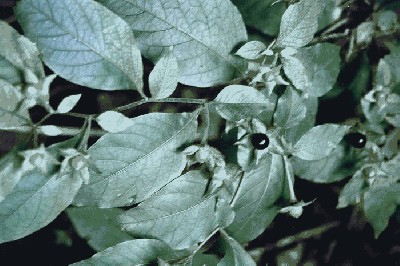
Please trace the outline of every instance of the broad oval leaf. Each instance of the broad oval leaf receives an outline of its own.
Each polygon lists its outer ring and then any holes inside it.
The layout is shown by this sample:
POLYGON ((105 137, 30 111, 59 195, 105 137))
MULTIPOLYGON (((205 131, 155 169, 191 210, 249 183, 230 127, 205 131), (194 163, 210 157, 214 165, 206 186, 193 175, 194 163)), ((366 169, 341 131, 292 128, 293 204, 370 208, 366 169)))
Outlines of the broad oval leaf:
POLYGON ((0 78, 14 85, 20 84, 25 82, 24 77, 24 71, 29 70, 35 75, 37 79, 44 78, 45 75, 42 63, 39 56, 39 52, 35 44, 30 41, 26 37, 22 36, 14 29, 5 22, 0 21, 0 78))
POLYGON ((233 79, 245 66, 242 60, 230 54, 236 45, 247 40, 246 30, 240 14, 229 0, 200 1, 196 0, 181 1, 177 0, 159 0, 153 1, 131 0, 116 1, 110 0, 97 0, 123 18, 133 29, 143 55, 154 62, 171 46, 174 46, 173 53, 177 59, 180 72, 179 82, 188 85, 200 87, 208 87, 225 83, 233 79))
POLYGON ((285 175, 285 171, 283 158, 279 155, 266 155, 257 165, 253 165, 253 169, 245 173, 239 188, 235 199, 233 203, 233 208, 235 212, 235 218, 232 224, 227 227, 227 232, 239 242, 248 242, 259 236, 272 221, 277 213, 277 208, 273 206, 274 202, 282 195, 285 175))
POLYGON ((11 84, 5 81, 0 79, 0 95, 2 96, 0 100, 0 128, 3 129, 12 128, 20 126, 29 124, 29 115, 28 111, 24 108, 20 111, 20 102, 24 99, 19 89, 11 84))
POLYGON ((124 210, 116 208, 105 209, 101 209, 94 207, 73 207, 65 209, 77 233, 78 233, 81 238, 86 239, 89 245, 98 252, 110 247, 114 246, 124 241, 133 240, 133 237, 126 232, 122 231, 120 226, 117 221, 117 218, 124 210))
POLYGON ((236 53, 236 55, 249 60, 255 60, 262 57, 261 53, 267 48, 264 43, 263 43, 259 41, 250 41, 243 45, 236 53))
POLYGON ((280 30, 275 46, 282 47, 301 47, 306 45, 312 40, 314 35, 318 28, 318 20, 321 13, 324 5, 322 0, 301 0, 301 1, 291 5, 288 8, 283 14, 280 26, 280 30))
POLYGON ((283 95, 278 99, 277 106, 276 110, 274 114, 274 122, 276 126, 283 128, 291 128, 301 123, 306 116, 307 111, 306 104, 302 97, 291 87, 287 87, 283 95))
POLYGON ((33 173, 23 177, 12 192, 0 204, 0 243, 6 242, 22 238, 40 229, 48 224, 56 218, 65 208, 69 206, 80 187, 82 183, 81 178, 75 178, 69 174, 60 176, 58 173, 50 177, 37 173, 33 173))
POLYGON ((256 266, 256 264, 252 257, 246 251, 237 241, 225 233, 222 234, 222 235, 226 244, 225 252, 225 256, 223 258, 218 264, 218 266, 244 266, 242 265, 251 266, 256 266))
POLYGON ((217 111, 220 116, 227 120, 234 121, 238 121, 242 119, 247 118, 255 117, 259 114, 266 110, 273 110, 274 104, 261 92, 254 88, 249 86, 239 85, 231 85, 224 88, 217 96, 214 101, 216 111, 217 111))
POLYGON ((339 143, 343 138, 343 137, 348 131, 350 127, 348 126, 343 126, 332 124, 327 124, 314 127, 304 134, 294 146, 292 152, 293 155, 301 159, 309 161, 310 160, 319 160, 328 156, 335 149, 336 149, 339 143))
POLYGON ((95 165, 91 170, 90 184, 83 186, 74 203, 79 206, 86 205, 97 205, 104 208, 124 206, 136 202, 140 202, 181 174, 186 164, 186 157, 178 149, 184 144, 193 142, 196 136, 197 128, 197 113, 193 114, 184 113, 184 114, 151 113, 132 119, 132 126, 121 132, 107 134, 98 140, 88 151, 95 165))
POLYGON ((120 132, 125 130, 129 127, 133 125, 133 121, 121 113, 114 111, 106 111, 98 116, 95 121, 100 125, 102 129, 109 132, 114 133, 120 132))
POLYGON ((178 63, 174 55, 170 52, 169 52, 161 58, 156 64, 149 76, 149 87, 151 94, 152 98, 158 99, 165 98, 169 97, 175 90, 178 83, 179 74, 178 70, 178 63))
POLYGON ((283 59, 283 67, 286 75, 292 82, 295 87, 300 90, 305 92, 309 95, 315 97, 321 97, 331 90, 337 79, 340 69, 340 47, 333 44, 325 43, 317 44, 313 46, 298 49, 296 54, 288 58, 283 59))
POLYGON ((135 88, 141 92, 143 84, 142 79, 143 70, 140 52, 136 45, 132 31, 124 21, 101 5, 91 0, 67 0, 63 1, 53 0, 23 0, 17 5, 16 14, 25 34, 36 43, 42 54, 45 62, 55 73, 72 82, 92 88, 106 90, 130 89, 135 88))
POLYGON ((166 260, 176 259, 185 255, 181 252, 173 251, 170 247, 161 241, 153 239, 138 239, 136 240, 126 241, 96 254, 89 259, 73 264, 74 266, 97 265, 149 265, 152 263, 156 263, 159 258, 166 260))
POLYGON ((147 237, 156 238, 162 240, 174 249, 185 249, 206 239, 218 225, 217 218, 215 214, 216 198, 215 196, 204 197, 204 193, 207 187, 207 179, 198 171, 192 171, 174 180, 152 196, 144 201, 136 207, 124 213, 119 217, 119 221, 123 228, 134 236, 142 238, 147 237))

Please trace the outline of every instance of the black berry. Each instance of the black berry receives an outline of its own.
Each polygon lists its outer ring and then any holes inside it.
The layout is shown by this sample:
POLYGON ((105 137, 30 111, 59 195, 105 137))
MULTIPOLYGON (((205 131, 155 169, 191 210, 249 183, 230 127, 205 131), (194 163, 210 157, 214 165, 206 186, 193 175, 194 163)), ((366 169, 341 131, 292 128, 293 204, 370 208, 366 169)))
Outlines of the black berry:
POLYGON ((345 138, 345 141, 355 148, 361 148, 365 147, 367 140, 366 136, 364 134, 360 133, 350 133, 346 135, 345 134, 344 140, 345 138))
POLYGON ((252 133, 250 137, 251 143, 255 149, 262 150, 268 147, 269 145, 269 140, 268 136, 262 133, 254 133, 253 135, 252 133))

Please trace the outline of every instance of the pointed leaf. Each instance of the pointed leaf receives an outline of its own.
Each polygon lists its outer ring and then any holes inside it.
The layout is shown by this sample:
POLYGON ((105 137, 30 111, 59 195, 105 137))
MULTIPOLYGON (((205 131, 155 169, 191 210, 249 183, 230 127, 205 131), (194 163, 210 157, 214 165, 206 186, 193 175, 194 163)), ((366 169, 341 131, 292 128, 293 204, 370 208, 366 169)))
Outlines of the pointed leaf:
POLYGON ((46 126, 41 126, 38 128, 38 132, 43 134, 47 136, 57 136, 61 134, 62 134, 62 130, 58 127, 53 125, 44 125, 46 126))
POLYGON ((107 111, 97 116, 96 121, 101 127, 103 129, 108 132, 115 133, 123 131, 133 125, 133 121, 124 115, 118 112, 114 111, 107 111))
POLYGON ((273 110, 274 104, 262 93, 254 88, 249 86, 239 85, 231 85, 224 88, 217 96, 214 101, 216 110, 220 116, 227 120, 234 121, 238 121, 245 118, 249 118, 254 117, 266 110, 273 110))
POLYGON ((236 53, 236 55, 249 60, 254 60, 262 57, 261 53, 267 48, 264 43, 257 41, 250 41, 241 47, 236 53))
POLYGON ((225 233, 222 234, 222 235, 226 244, 226 249, 224 258, 218 263, 218 266, 240 266, 244 265, 249 266, 256 266, 255 262, 252 258, 240 244, 234 239, 225 233))
POLYGON ((178 81, 179 76, 178 67, 178 63, 174 55, 170 52, 169 52, 159 60, 152 71, 149 76, 149 86, 152 97, 156 99, 167 98, 173 93, 176 88, 178 81))
POLYGON ((278 101, 276 110, 274 114, 274 122, 277 127, 287 128, 291 128, 301 123, 301 122, 306 116, 307 108, 306 110, 306 105, 304 101, 301 97, 292 87, 288 87, 278 101))
POLYGON ((392 184, 391 186, 379 187, 373 188, 367 191, 364 195, 364 209, 367 220, 373 227, 376 238, 382 233, 387 226, 389 222, 390 217, 395 213, 396 208, 400 203, 400 184, 392 184))
POLYGON ((57 110, 58 113, 62 113, 62 114, 70 112, 76 105, 80 99, 82 95, 83 94, 75 94, 77 95, 72 95, 68 96, 62 100, 60 104, 58 105, 57 110))
POLYGON ((42 63, 39 56, 39 52, 34 44, 25 37, 20 35, 19 33, 5 22, 0 21, 0 78, 14 85, 20 84, 25 82, 24 75, 25 70, 29 70, 33 74, 39 79, 44 77, 44 71, 42 63))
POLYGON ((304 160, 318 160, 327 157, 337 146, 349 129, 349 126, 343 126, 331 124, 327 124, 314 127, 302 136, 298 142, 293 146, 292 154, 297 157, 304 160))
POLYGON ((354 175, 344 187, 340 193, 338 200, 338 204, 337 207, 338 209, 348 207, 348 206, 357 204, 361 202, 362 194, 366 186, 366 183, 364 177, 362 176, 360 171, 359 171, 354 174, 354 175))
POLYGON ((301 47, 306 45, 312 40, 314 35, 317 30, 318 26, 318 19, 323 9, 323 1, 319 0, 302 0, 294 4, 290 5, 283 15, 281 22, 279 35, 277 41, 275 45, 279 47, 301 47))
POLYGON ((174 249, 185 249, 206 239, 217 226, 217 221, 215 213, 216 200, 216 196, 204 197, 203 196, 207 186, 207 180, 199 171, 192 171, 174 180, 151 197, 147 199, 138 206, 122 214, 119 219, 123 229, 138 237, 150 237, 162 240, 174 249))
POLYGON ((186 157, 178 150, 183 144, 190 143, 195 139, 197 130, 197 114, 174 114, 152 113, 132 119, 133 125, 123 132, 107 134, 98 140, 88 151, 95 165, 91 170, 90 184, 83 186, 76 199, 75 204, 80 205, 97 205, 104 208, 123 206, 142 201, 181 174, 186 164, 186 157))
POLYGON ((276 215, 278 209, 272 206, 281 195, 283 188, 285 172, 283 158, 278 155, 266 155, 257 165, 253 166, 253 169, 245 173, 237 193, 233 206, 235 213, 235 218, 233 223, 227 228, 227 232, 239 242, 248 242, 259 236, 272 221, 276 215))
POLYGON ((121 230, 121 228, 117 221, 117 217, 124 211, 121 209, 116 208, 106 209, 101 209, 93 207, 81 207, 79 208, 70 208, 66 209, 67 214, 79 236, 87 240, 89 245, 98 252, 128 240, 133 240, 133 237, 121 230))
POLYGON ((285 74, 292 82, 295 87, 300 90, 305 92, 309 95, 315 97, 321 97, 333 88, 340 70, 340 47, 329 43, 323 43, 308 47, 299 49, 296 54, 288 58, 284 58, 283 62, 285 74))
POLYGON ((68 174, 60 176, 56 174, 50 177, 37 173, 33 173, 23 177, 12 192, 0 204, 0 243, 6 242, 22 238, 40 229, 48 224, 56 218, 72 201, 82 183, 81 178, 75 178, 68 174))
POLYGON ((238 11, 229 0, 204 1, 192 0, 181 1, 175 0, 146 1, 134 0, 115 1, 111 0, 97 0, 102 4, 123 18, 133 29, 141 50, 144 56, 155 62, 169 46, 174 46, 173 53, 177 59, 180 72, 179 82, 188 85, 200 87, 208 87, 228 82, 234 78, 238 73, 243 71, 244 66, 242 60, 230 54, 234 47, 239 43, 248 40, 244 24, 238 11))
POLYGON ((0 103, 0 128, 4 129, 16 127, 28 124, 29 114, 27 110, 19 110, 20 103, 23 99, 23 96, 18 89, 9 83, 3 80, 0 80, 0 96, 1 94, 0 103))
POLYGON ((136 240, 126 241, 96 254, 89 259, 73 264, 74 266, 97 265, 148 265, 157 262, 158 258, 169 260, 178 258, 183 255, 179 252, 174 251, 164 243, 158 240, 152 239, 138 239, 136 240))
POLYGON ((25 33, 31 40, 35 42, 43 55, 43 60, 55 73, 72 82, 92 88, 106 90, 130 89, 135 88, 142 91, 142 65, 140 53, 136 45, 132 31, 124 21, 101 5, 91 0, 68 0, 64 1, 50 0, 23 0, 17 5, 16 14, 25 33))

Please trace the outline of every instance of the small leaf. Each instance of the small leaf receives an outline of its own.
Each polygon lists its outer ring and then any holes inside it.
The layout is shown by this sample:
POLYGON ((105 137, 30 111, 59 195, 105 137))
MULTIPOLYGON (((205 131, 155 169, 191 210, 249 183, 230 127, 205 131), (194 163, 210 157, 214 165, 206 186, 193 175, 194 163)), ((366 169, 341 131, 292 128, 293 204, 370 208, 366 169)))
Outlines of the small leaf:
POLYGON ((276 110, 274 114, 274 122, 277 127, 286 128, 291 128, 300 124, 302 120, 306 117, 306 111, 307 113, 306 105, 304 101, 300 95, 291 87, 287 87, 283 95, 279 98, 276 110))
POLYGON ((235 54, 245 59, 252 60, 254 60, 262 57, 261 53, 267 48, 264 44, 264 43, 257 41, 252 41, 248 42, 239 49, 235 54))
POLYGON ((320 97, 322 96, 332 89, 337 79, 340 69, 340 47, 329 43, 324 43, 320 44, 317 44, 313 46, 298 49, 296 54, 288 58, 283 59, 284 70, 286 75, 297 89, 305 92, 309 95, 315 97, 320 97))
POLYGON ((223 238, 226 243, 225 255, 222 260, 218 263, 218 266, 244 266, 242 265, 251 266, 256 266, 256 264, 252 257, 246 251, 237 241, 225 233, 222 233, 223 238))
POLYGON ((395 213, 396 208, 400 203, 400 184, 392 184, 391 186, 383 187, 378 187, 369 189, 364 195, 364 210, 367 220, 372 226, 374 230, 375 238, 377 238, 384 230, 387 226, 389 222, 390 217, 395 213))
POLYGON ((101 209, 93 207, 81 207, 79 208, 70 208, 66 209, 69 218, 80 237, 86 239, 89 245, 98 252, 128 240, 133 240, 133 237, 121 230, 121 228, 117 221, 117 217, 124 211, 121 209, 116 208, 106 209, 101 209))
POLYGON ((106 111, 98 116, 95 121, 106 131, 113 133, 115 133, 123 131, 133 125, 133 121, 131 119, 120 113, 115 111, 106 111))
POLYGON ((130 89, 135 88, 141 92, 143 86, 142 75, 143 70, 140 52, 136 45, 133 34, 127 23, 103 6, 91 0, 68 0, 64 1, 50 0, 24 0, 19 2, 16 8, 16 15, 26 35, 36 43, 42 54, 44 62, 58 75, 74 83, 92 88, 106 90, 130 89))
POLYGON ((174 180, 138 206, 124 213, 119 217, 119 221, 123 228, 134 236, 142 238, 145 237, 150 237, 159 239, 166 243, 174 249, 186 249, 206 239, 218 225, 214 210, 216 203, 216 196, 203 197, 207 186, 207 180, 199 171, 192 171, 174 180))
POLYGON ((179 73, 178 64, 176 58, 172 53, 173 52, 168 52, 167 54, 160 58, 152 71, 149 76, 149 86, 152 98, 159 99, 166 98, 170 96, 174 91, 178 83, 179 73))
POLYGON ((160 258, 166 260, 176 259, 184 256, 184 252, 178 252, 174 251, 164 243, 161 241, 153 239, 138 239, 136 240, 126 241, 96 254, 89 259, 73 264, 74 266, 97 265, 148 265, 156 262, 160 258))
POLYGON ((70 112, 76 105, 80 99, 82 95, 83 94, 78 94, 74 95, 71 95, 63 99, 59 105, 58 104, 57 111, 58 113, 62 113, 62 114, 70 112))
POLYGON ((36 79, 44 78, 45 75, 42 63, 39 56, 39 52, 35 45, 25 37, 21 35, 4 21, 0 21, 0 78, 8 82, 13 85, 21 84, 27 82, 24 78, 24 72, 32 73, 36 79))
POLYGON ((235 212, 235 218, 232 224, 225 230, 239 242, 248 242, 259 236, 272 221, 277 213, 277 208, 273 206, 274 202, 282 195, 285 172, 283 158, 279 155, 266 155, 257 165, 253 165, 252 169, 244 174, 235 199, 233 203, 233 208, 235 212))
POLYGON ((9 83, 5 81, 0 79, 0 93, 1 97, 0 102, 0 128, 3 129, 11 128, 29 124, 29 115, 28 110, 25 109, 19 110, 20 103, 23 99, 23 96, 18 89, 9 83))
POLYGON ((134 125, 121 132, 107 134, 98 140, 88 151, 94 163, 90 170, 91 174, 90 183, 83 186, 74 203, 80 206, 87 205, 97 205, 103 208, 118 207, 142 201, 181 174, 186 164, 186 156, 178 150, 184 144, 192 143, 196 137, 197 127, 197 114, 175 114, 151 113, 131 119, 134 125))
POLYGON ((262 93, 254 88, 249 86, 237 85, 231 85, 224 88, 217 96, 214 101, 216 110, 220 116, 227 120, 234 121, 238 121, 242 119, 255 117, 256 116, 267 109, 273 111, 274 104, 262 93))
POLYGON ((354 174, 354 175, 344 187, 339 195, 337 208, 343 208, 360 203, 362 196, 363 190, 366 185, 364 178, 361 176, 361 172, 359 171, 354 174))
POLYGON ((57 174, 49 177, 42 174, 33 173, 23 177, 12 192, 0 204, 0 243, 6 242, 22 238, 40 229, 48 224, 56 218, 71 202, 82 184, 82 180, 78 178, 74 178, 70 175, 64 175, 60 176, 57 174))
POLYGON ((337 146, 349 129, 349 126, 343 126, 331 124, 327 124, 323 125, 320 125, 313 128, 303 135, 297 143, 293 146, 292 154, 297 157, 304 160, 318 160, 327 157, 337 146))
POLYGON ((53 125, 44 125, 46 126, 41 126, 38 128, 38 132, 43 134, 47 136, 57 136, 62 134, 62 130, 58 127, 53 125))
POLYGON ((389 32, 388 33, 396 27, 398 19, 397 15, 394 11, 388 10, 384 10, 378 13, 377 24, 381 31, 385 32, 389 32))
POLYGON ((279 35, 277 39, 276 46, 281 47, 293 47, 298 48, 307 45, 312 39, 318 28, 318 20, 321 13, 323 9, 323 2, 320 0, 302 0, 294 4, 290 5, 283 15, 281 22, 279 35))
POLYGON ((237 9, 229 0, 207 1, 191 0, 179 1, 161 0, 156 2, 139 0, 116 1, 112 0, 97 0, 103 5, 127 21, 134 33, 140 48, 144 56, 155 63, 170 46, 174 46, 173 53, 178 62, 180 75, 179 82, 183 84, 199 87, 208 87, 225 83, 230 81, 243 71, 246 67, 243 60, 231 54, 236 45, 241 42, 247 41, 246 29, 240 14, 237 9))
POLYGON ((356 32, 356 43, 359 45, 366 45, 370 44, 373 38, 374 34, 374 22, 370 21, 367 21, 362 23, 357 27, 356 32))

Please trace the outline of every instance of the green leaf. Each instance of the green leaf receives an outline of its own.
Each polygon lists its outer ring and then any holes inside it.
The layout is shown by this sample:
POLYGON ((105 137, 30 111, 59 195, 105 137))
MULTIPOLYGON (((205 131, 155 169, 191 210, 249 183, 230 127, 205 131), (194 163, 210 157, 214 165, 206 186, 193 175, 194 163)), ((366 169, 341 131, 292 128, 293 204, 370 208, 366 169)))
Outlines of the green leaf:
POLYGON ((158 60, 165 50, 173 46, 173 54, 177 59, 180 72, 179 82, 188 85, 200 87, 208 87, 225 83, 231 80, 245 68, 244 62, 238 58, 230 54, 234 47, 239 43, 247 40, 246 30, 239 12, 229 0, 205 1, 191 0, 181 1, 161 0, 156 2, 152 1, 132 0, 115 1, 111 0, 97 0, 102 4, 123 18, 132 28, 144 56, 154 62, 158 60))
POLYGON ((382 187, 377 187, 369 189, 364 195, 364 210, 367 221, 371 224, 374 230, 375 238, 377 238, 384 230, 387 226, 389 222, 390 217, 395 213, 396 208, 400 203, 400 184, 397 183, 390 186, 382 187))
POLYGON ((264 43, 263 43, 259 41, 250 41, 243 45, 236 53, 236 55, 249 60, 254 60, 258 59, 262 57, 262 52, 267 49, 267 48, 264 43))
POLYGON ((24 108, 25 109, 20 110, 20 104, 23 99, 23 95, 21 94, 20 90, 4 80, 0 80, 0 93, 1 97, 0 102, 0 128, 3 129, 12 128, 29 124, 29 115, 28 111, 24 108))
POLYGON ((356 43, 361 46, 370 44, 374 36, 374 32, 375 28, 374 22, 370 21, 366 21, 357 26, 356 33, 356 43))
POLYGON ((135 88, 141 92, 143 86, 142 77, 143 70, 140 52, 136 45, 132 31, 124 21, 101 5, 91 0, 68 0, 64 1, 50 0, 23 0, 17 5, 16 14, 21 25, 26 35, 37 44, 43 56, 43 60, 55 73, 72 82, 95 89, 109 90, 128 89, 135 88))
POLYGON ((152 97, 156 99, 165 98, 169 97, 175 90, 177 86, 178 82, 179 74, 178 63, 176 58, 170 50, 167 54, 160 58, 160 59, 156 64, 149 76, 149 87, 152 97))
POLYGON ((234 239, 225 233, 222 233, 223 238, 226 243, 225 255, 222 260, 218 263, 218 266, 240 266, 244 265, 249 266, 256 266, 255 262, 252 258, 240 244, 234 239))
POLYGON ((76 95, 72 95, 68 96, 61 101, 57 108, 57 112, 62 114, 70 112, 76 105, 80 99, 82 94, 74 94, 76 95))
POLYGON ((22 238, 44 227, 56 218, 64 209, 70 205, 74 197, 81 186, 82 182, 81 178, 74 178, 69 174, 60 176, 58 173, 49 177, 38 173, 34 173, 22 177, 20 181, 12 192, 0 204, 0 243, 6 242, 22 238))
POLYGON ((193 142, 196 136, 197 128, 197 114, 174 114, 152 113, 132 119, 133 125, 120 133, 109 133, 98 140, 88 151, 95 165, 91 170, 90 184, 82 187, 74 203, 78 205, 97 205, 103 208, 117 207, 142 201, 181 174, 186 164, 186 157, 178 149, 184 144, 193 142))
POLYGON ((344 187, 339 195, 337 208, 343 208, 360 203, 362 197, 362 193, 364 188, 366 185, 366 183, 360 171, 359 171, 354 174, 354 175, 344 187))
POLYGON ((377 21, 377 25, 381 31, 390 33, 389 32, 392 30, 396 28, 398 19, 397 14, 393 11, 389 10, 385 10, 378 13, 377 21))
POLYGON ((156 262, 160 258, 167 260, 175 259, 180 257, 182 252, 178 252, 174 251, 164 243, 161 241, 153 239, 138 239, 136 240, 126 241, 96 254, 89 259, 73 264, 74 266, 95 265, 149 265, 156 262))
POLYGON ((93 207, 82 207, 78 208, 67 208, 66 211, 76 231, 80 237, 86 239, 91 247, 97 251, 101 251, 125 241, 132 240, 134 238, 127 233, 122 231, 120 226, 117 221, 117 217, 124 211, 121 209, 116 208, 106 209, 101 209, 93 207))
POLYGON ((235 218, 232 224, 227 228, 227 232, 239 242, 248 242, 259 236, 272 221, 277 213, 277 208, 273 206, 274 202, 282 195, 285 173, 283 158, 279 155, 266 155, 257 165, 253 165, 252 169, 244 174, 244 175, 233 204, 233 208, 235 212, 235 218))
POLYGON ((275 45, 279 47, 293 47, 298 48, 307 45, 312 39, 318 28, 318 20, 324 6, 322 0, 301 0, 301 1, 291 5, 289 7, 285 12, 282 17, 279 34, 275 45))
POLYGON ((242 119, 255 117, 262 112, 266 110, 273 110, 274 104, 261 92, 254 88, 249 86, 239 85, 231 85, 224 88, 217 96, 214 101, 215 107, 216 110, 221 117, 227 120, 234 121, 238 121, 242 119))
POLYGON ((277 106, 276 110, 274 114, 274 122, 275 126, 283 128, 291 128, 300 124, 302 120, 306 117, 307 109, 303 99, 292 87, 287 87, 283 95, 278 99, 277 106))
POLYGON ((400 48, 399 50, 395 50, 388 55, 387 55, 382 59, 380 61, 378 67, 376 79, 376 84, 386 86, 396 87, 400 85, 400 66, 398 62, 400 61, 400 48))
POLYGON ((319 160, 328 156, 336 148, 343 137, 349 130, 349 126, 343 126, 332 124, 326 124, 314 127, 302 136, 298 142, 294 146, 292 152, 293 155, 301 159, 309 161, 310 160, 319 160))
POLYGON ((325 5, 323 9, 322 13, 319 17, 318 22, 318 30, 320 30, 326 27, 339 19, 341 15, 342 11, 342 7, 339 7, 339 2, 335 0, 324 0, 325 5))
POLYGON ((23 173, 21 168, 22 160, 22 156, 19 156, 18 153, 19 149, 15 148, 0 159, 0 202, 4 200, 5 197, 11 193, 21 178, 23 173))
POLYGON ((47 136, 57 136, 61 134, 62 134, 62 130, 58 127, 53 125, 44 125, 46 126, 42 126, 38 127, 38 133, 43 134, 47 136))
POLYGON ((106 131, 113 133, 115 133, 123 131, 133 125, 133 121, 121 113, 114 111, 107 111, 97 116, 96 121, 100 126, 100 127, 106 131))
POLYGON ((276 1, 272 0, 249 0, 245 1, 241 0, 233 0, 232 2, 236 5, 241 13, 246 24, 251 27, 255 28, 268 35, 275 36, 279 33, 279 26, 281 22, 281 18, 286 8, 285 3, 281 2, 276 3, 276 1))
POLYGON ((331 183, 339 181, 352 174, 352 169, 346 169, 345 165, 346 161, 344 147, 339 145, 331 154, 324 158, 316 161, 307 161, 294 157, 291 158, 291 162, 293 166, 295 174, 301 178, 316 183, 331 183))
POLYGON ((43 66, 39 56, 39 52, 34 44, 15 30, 5 22, 0 21, 0 43, 0 78, 14 85, 25 83, 25 71, 30 71, 39 79, 45 77, 43 66))
POLYGON ((174 180, 166 186, 134 208, 124 213, 119 217, 119 221, 123 228, 134 236, 143 238, 148 237, 160 239, 175 249, 186 249, 206 239, 218 225, 218 221, 215 214, 216 196, 203 197, 207 186, 207 180, 199 171, 192 171, 174 180))
POLYGON ((295 55, 283 59, 284 70, 286 75, 292 82, 295 87, 300 90, 305 92, 311 96, 316 97, 321 97, 333 88, 340 70, 340 47, 333 44, 323 43, 304 48, 300 48, 295 55))

